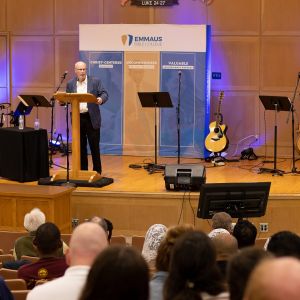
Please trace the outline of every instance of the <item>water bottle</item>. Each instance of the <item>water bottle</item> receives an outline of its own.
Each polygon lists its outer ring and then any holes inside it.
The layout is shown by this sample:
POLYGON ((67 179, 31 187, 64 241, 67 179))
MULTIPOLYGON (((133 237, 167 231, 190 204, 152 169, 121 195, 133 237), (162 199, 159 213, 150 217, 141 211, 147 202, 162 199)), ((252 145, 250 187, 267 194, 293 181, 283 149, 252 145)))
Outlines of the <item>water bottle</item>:
POLYGON ((20 115, 19 118, 19 129, 22 130, 24 129, 24 119, 23 115, 20 115))
POLYGON ((35 130, 39 130, 40 127, 40 123, 38 118, 36 118, 34 124, 34 128, 35 130))

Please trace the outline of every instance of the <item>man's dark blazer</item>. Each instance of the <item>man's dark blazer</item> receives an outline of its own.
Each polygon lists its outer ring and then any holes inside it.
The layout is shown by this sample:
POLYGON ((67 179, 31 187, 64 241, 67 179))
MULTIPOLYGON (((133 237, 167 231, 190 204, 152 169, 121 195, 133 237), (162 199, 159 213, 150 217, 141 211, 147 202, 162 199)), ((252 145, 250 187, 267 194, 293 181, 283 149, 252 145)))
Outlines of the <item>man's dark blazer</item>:
MULTIPOLYGON (((91 93, 92 94, 96 97, 101 97, 102 101, 103 101, 102 104, 106 102, 108 99, 108 94, 106 90, 104 88, 100 80, 99 79, 88 76, 87 77, 87 93, 91 93)), ((87 103, 88 110, 92 124, 93 128, 95 129, 99 129, 101 125, 101 116, 100 112, 99 105, 95 103, 87 103)), ((69 81, 68 82, 66 88, 66 92, 69 93, 76 93, 77 91, 77 77, 75 77, 69 81)))

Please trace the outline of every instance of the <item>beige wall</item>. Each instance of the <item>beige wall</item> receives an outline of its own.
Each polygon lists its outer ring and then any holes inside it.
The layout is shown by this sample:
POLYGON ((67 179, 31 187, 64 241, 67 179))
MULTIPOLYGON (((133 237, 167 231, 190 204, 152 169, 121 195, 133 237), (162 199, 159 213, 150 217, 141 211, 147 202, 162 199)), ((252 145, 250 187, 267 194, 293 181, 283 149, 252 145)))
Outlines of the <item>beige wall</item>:
MULTIPOLYGON (((217 98, 220 90, 225 90, 225 97, 222 106, 224 121, 229 127, 228 134, 230 141, 229 153, 233 153, 239 140, 253 134, 259 134, 261 147, 257 152, 261 154, 265 153, 264 129, 266 124, 267 153, 272 156, 273 146, 274 113, 269 111, 264 114, 264 110, 258 99, 258 94, 292 96, 296 85, 297 75, 300 70, 300 24, 299 20, 300 0, 212 0, 207 7, 201 0, 179 0, 180 5, 167 8, 138 8, 127 3, 125 7, 121 7, 119 0, 90 0, 86 1, 72 0, 0 0, 0 64, 1 68, 0 89, 6 88, 8 81, 2 79, 7 74, 3 58, 7 42, 6 32, 10 32, 10 45, 12 61, 12 91, 11 96, 13 107, 17 104, 16 96, 21 93, 37 93, 50 97, 59 83, 61 74, 66 70, 73 73, 73 63, 78 59, 78 24, 87 23, 127 23, 136 24, 143 23, 212 24, 212 71, 222 72, 222 80, 212 80, 212 98, 211 113, 212 117, 216 107, 217 98)), ((287 113, 281 111, 278 118, 278 150, 280 155, 291 156, 291 124, 286 124, 287 113)), ((56 107, 55 120, 55 127, 64 127, 64 110, 60 107, 56 107)), ((40 111, 42 127, 50 128, 50 109, 44 109, 40 111)), ((296 109, 300 108, 298 93, 295 100, 296 109)), ((241 145, 247 147, 251 140, 241 145)), ((35 117, 32 113, 29 122, 35 117)), ((238 148, 238 154, 243 149, 238 148)))

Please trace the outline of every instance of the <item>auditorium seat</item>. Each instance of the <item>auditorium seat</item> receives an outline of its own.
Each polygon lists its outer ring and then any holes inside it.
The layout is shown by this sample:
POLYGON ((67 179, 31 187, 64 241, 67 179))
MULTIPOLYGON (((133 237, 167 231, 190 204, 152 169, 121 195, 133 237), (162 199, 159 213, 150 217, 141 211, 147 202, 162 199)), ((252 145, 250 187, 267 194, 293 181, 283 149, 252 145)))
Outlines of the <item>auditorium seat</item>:
POLYGON ((3 262, 1 263, 8 261, 13 261, 15 260, 13 255, 11 254, 1 254, 0 257, 0 262, 3 262))
POLYGON ((5 279, 5 282, 9 289, 12 290, 26 290, 27 288, 27 287, 26 283, 24 279, 20 279, 18 278, 16 279, 5 279))
POLYGON ((119 245, 126 245, 126 240, 125 236, 119 235, 121 236, 112 236, 111 239, 111 244, 114 245, 118 244, 119 245))
POLYGON ((141 252, 142 252, 143 247, 145 238, 144 236, 132 236, 132 246, 134 247, 141 252))
POLYGON ((39 260, 39 257, 35 257, 24 255, 22 255, 21 258, 21 260, 26 260, 31 262, 31 263, 35 262, 39 260))
POLYGON ((259 248, 262 248, 263 249, 265 244, 268 239, 269 238, 257 238, 255 242, 255 246, 259 248))
POLYGON ((64 242, 65 243, 69 246, 70 241, 71 237, 72 234, 61 234, 61 238, 64 242))
POLYGON ((29 292, 29 290, 12 290, 11 292, 14 298, 14 300, 26 300, 27 295, 29 292))
POLYGON ((3 249, 4 253, 9 253, 10 249, 14 248, 14 244, 16 239, 20 237, 29 234, 26 232, 16 232, 4 231, 0 231, 0 248, 3 249))
POLYGON ((2 268, 0 270, 0 276, 4 278, 5 279, 17 279, 18 277, 18 272, 19 271, 10 269, 2 268))
POLYGON ((3 249, 0 249, 0 255, 4 254, 4 253, 3 249))

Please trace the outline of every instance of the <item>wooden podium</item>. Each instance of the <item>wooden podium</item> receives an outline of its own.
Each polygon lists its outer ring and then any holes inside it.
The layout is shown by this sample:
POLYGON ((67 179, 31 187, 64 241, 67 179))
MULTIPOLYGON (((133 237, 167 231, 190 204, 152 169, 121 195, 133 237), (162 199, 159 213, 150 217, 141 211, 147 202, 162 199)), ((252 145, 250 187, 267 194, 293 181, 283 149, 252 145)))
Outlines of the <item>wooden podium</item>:
MULTIPOLYGON (((95 171, 80 170, 80 115, 79 106, 80 102, 84 102, 97 103, 97 98, 93 95, 89 93, 83 94, 78 93, 74 93, 56 92, 53 96, 57 101, 64 103, 70 103, 72 108, 72 167, 69 174, 69 178, 75 180, 86 180, 89 182, 98 181, 101 177, 101 175, 95 171)), ((66 179, 67 175, 67 171, 58 171, 52 176, 51 181, 66 179)))

